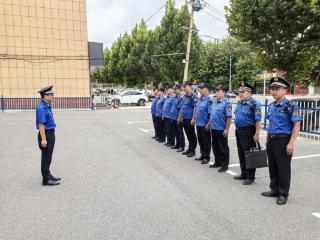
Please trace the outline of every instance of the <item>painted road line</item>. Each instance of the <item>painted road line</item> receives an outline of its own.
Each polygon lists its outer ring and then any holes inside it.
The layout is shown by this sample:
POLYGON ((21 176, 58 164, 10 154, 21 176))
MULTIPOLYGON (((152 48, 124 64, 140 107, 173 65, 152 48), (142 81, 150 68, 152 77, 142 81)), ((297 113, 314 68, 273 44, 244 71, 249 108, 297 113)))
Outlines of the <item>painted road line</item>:
POLYGON ((233 167, 239 167, 241 165, 239 164, 231 164, 228 166, 232 168, 233 167))
POLYGON ((152 121, 135 121, 131 122, 127 122, 128 125, 140 123, 149 123, 152 121))
MULTIPOLYGON (((310 155, 302 156, 294 157, 291 159, 303 159, 307 158, 320 157, 320 154, 316 154, 314 155, 310 155)), ((230 164, 229 166, 230 168, 234 167, 238 167, 241 165, 239 164, 230 164)))
POLYGON ((312 213, 312 215, 320 219, 320 213, 317 212, 313 212, 315 213, 312 213))
POLYGON ((293 160, 298 159, 304 159, 309 158, 320 157, 320 154, 316 154, 312 155, 308 155, 295 157, 292 158, 293 160))
POLYGON ((235 176, 238 175, 234 172, 230 170, 226 171, 228 173, 231 175, 235 176))
POLYGON ((141 128, 138 129, 142 131, 144 131, 142 132, 148 133, 148 130, 141 128))

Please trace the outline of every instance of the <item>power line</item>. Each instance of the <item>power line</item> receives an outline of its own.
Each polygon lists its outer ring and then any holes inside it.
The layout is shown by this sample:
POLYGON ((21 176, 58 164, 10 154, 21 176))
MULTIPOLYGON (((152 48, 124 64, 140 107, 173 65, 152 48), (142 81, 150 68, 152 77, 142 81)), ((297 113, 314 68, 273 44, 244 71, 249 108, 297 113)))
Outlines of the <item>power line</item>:
POLYGON ((209 15, 213 18, 223 23, 227 23, 225 21, 219 18, 208 12, 203 10, 203 12, 207 14, 208 15, 209 15))
POLYGON ((225 17, 225 15, 212 8, 209 6, 207 6, 208 10, 209 10, 215 14, 217 14, 222 17, 225 17))
POLYGON ((167 3, 164 4, 153 14, 145 21, 147 23, 149 21, 156 15, 165 7, 167 3))
POLYGON ((202 0, 207 6, 213 9, 220 14, 222 14, 224 16, 225 13, 221 11, 207 2, 208 1, 202 0))

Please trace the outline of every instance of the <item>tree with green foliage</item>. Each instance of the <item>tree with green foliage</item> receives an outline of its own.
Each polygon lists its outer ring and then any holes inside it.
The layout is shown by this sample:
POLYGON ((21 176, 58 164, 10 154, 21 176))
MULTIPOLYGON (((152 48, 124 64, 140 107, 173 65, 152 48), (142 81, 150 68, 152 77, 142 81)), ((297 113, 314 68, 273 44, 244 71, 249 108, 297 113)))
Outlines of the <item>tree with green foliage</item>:
MULTIPOLYGON (((183 60, 185 57, 188 35, 188 28, 190 20, 190 13, 187 4, 183 5, 180 10, 175 8, 175 0, 168 0, 164 17, 162 19, 160 26, 155 29, 154 34, 157 39, 157 44, 155 47, 155 55, 162 55, 170 53, 182 53, 184 54, 172 56, 163 56, 155 58, 152 61, 153 67, 159 69, 161 76, 161 81, 165 82, 182 81, 183 77, 183 71, 184 67, 183 60)), ((197 65, 199 58, 199 50, 201 47, 202 42, 197 35, 197 32, 193 32, 193 37, 191 54, 192 56, 190 63, 191 68, 197 65)))
POLYGON ((236 37, 245 42, 250 42, 256 49, 259 66, 263 69, 277 69, 287 72, 287 77, 291 80, 295 80, 307 77, 317 64, 320 58, 320 26, 319 22, 320 16, 319 0, 232 0, 229 8, 226 9, 228 13, 227 18, 231 35, 236 37))
POLYGON ((229 85, 230 73, 230 56, 231 58, 231 73, 232 87, 237 88, 242 81, 248 82, 249 81, 251 82, 255 75, 257 71, 257 67, 254 63, 255 58, 253 53, 248 44, 243 43, 232 37, 229 37, 218 43, 214 42, 210 42, 205 44, 202 52, 201 53, 201 57, 200 67, 193 70, 193 73, 200 81, 207 82, 214 86, 221 84, 227 86, 229 85))

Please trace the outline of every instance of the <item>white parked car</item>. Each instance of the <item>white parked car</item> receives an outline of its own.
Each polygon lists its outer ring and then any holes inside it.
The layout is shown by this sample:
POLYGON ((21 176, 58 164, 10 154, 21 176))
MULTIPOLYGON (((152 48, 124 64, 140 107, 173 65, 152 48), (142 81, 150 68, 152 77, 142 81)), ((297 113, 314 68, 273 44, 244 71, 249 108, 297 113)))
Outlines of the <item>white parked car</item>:
POLYGON ((122 104, 134 104, 140 106, 144 106, 148 101, 148 97, 142 91, 136 90, 126 90, 114 95, 113 95, 106 97, 106 103, 115 106, 113 107, 117 107, 121 105, 122 104))

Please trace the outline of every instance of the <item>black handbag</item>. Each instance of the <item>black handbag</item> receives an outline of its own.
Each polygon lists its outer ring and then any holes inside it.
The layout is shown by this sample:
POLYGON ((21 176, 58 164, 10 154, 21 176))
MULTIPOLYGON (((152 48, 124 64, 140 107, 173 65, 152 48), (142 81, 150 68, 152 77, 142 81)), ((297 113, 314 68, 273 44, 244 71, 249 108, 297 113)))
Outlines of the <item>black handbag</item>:
POLYGON ((268 167, 267 155, 267 151, 261 149, 260 143, 256 144, 255 143, 249 151, 245 151, 245 163, 246 169, 251 169, 268 167))

